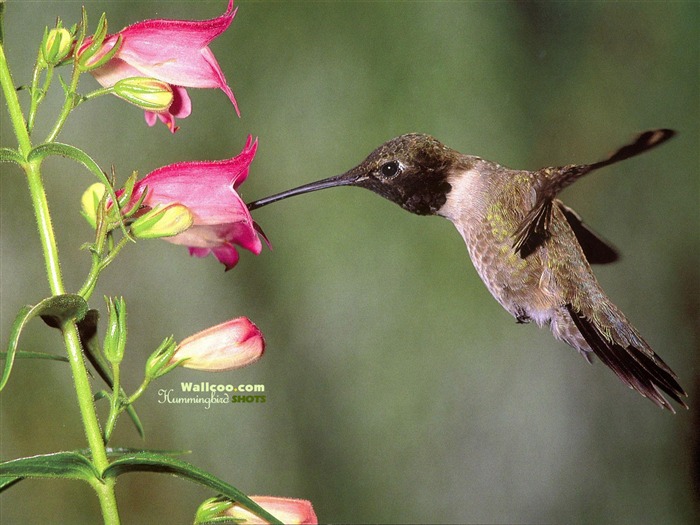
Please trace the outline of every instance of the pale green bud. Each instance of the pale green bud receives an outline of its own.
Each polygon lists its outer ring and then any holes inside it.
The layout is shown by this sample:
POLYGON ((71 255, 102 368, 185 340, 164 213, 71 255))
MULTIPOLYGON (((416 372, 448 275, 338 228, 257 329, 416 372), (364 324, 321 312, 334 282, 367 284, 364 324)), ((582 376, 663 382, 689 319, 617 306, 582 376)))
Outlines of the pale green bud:
POLYGON ((126 320, 126 305, 124 299, 120 297, 113 299, 106 297, 106 301, 108 310, 108 324, 103 346, 105 357, 113 364, 117 364, 122 361, 126 344, 127 331, 126 320))
POLYGON ((97 216, 97 212, 106 190, 105 186, 100 183, 94 183, 84 192, 81 198, 81 206, 82 208, 81 213, 93 228, 96 228, 97 216))
POLYGON ((113 87, 114 93, 121 98, 143 110, 156 112, 168 110, 174 99, 172 88, 168 83, 151 78, 145 77, 130 77, 118 81, 113 87))
POLYGON ((157 205, 146 213, 135 220, 131 227, 131 232, 134 237, 148 239, 167 237, 173 236, 183 232, 192 226, 194 219, 189 209, 183 205, 179 204, 172 204, 168 205, 157 205))
POLYGON ((221 518, 221 514, 234 506, 234 502, 228 498, 222 496, 207 499, 197 509, 195 516, 194 524, 197 525, 209 523, 213 521, 217 518, 221 518))
POLYGON ((73 45, 73 39, 70 33, 66 28, 58 27, 45 32, 41 47, 41 56, 45 63, 49 65, 57 65, 71 52, 73 45))

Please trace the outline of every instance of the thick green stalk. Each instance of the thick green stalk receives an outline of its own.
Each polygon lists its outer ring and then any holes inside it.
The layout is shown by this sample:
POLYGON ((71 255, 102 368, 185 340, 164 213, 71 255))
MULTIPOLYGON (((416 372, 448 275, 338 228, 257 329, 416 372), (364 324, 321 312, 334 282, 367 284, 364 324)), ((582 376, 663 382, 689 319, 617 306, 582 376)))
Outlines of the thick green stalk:
MULTIPOLYGON (((62 329, 64 339, 72 372, 82 420, 92 455, 92 460, 101 473, 109 464, 93 400, 91 387, 83 358, 82 349, 76 324, 72 321, 65 324, 62 329)), ((40 170, 40 160, 35 160, 24 164, 41 242, 50 288, 53 296, 65 293, 58 256, 58 251, 40 170)), ((20 153, 26 158, 31 150, 32 145, 2 45, 0 43, 0 81, 13 127, 18 141, 20 153)), ((92 484, 98 495, 105 523, 114 524, 119 523, 113 479, 103 483, 97 480, 92 484)))

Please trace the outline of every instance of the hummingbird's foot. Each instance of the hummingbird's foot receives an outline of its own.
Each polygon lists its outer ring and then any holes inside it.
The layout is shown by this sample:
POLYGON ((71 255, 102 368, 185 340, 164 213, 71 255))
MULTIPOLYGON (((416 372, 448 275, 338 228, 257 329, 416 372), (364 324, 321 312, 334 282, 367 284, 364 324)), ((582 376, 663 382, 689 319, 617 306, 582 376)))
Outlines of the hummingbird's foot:
POLYGON ((516 316, 516 323, 519 324, 526 324, 531 322, 531 317, 521 309, 518 309, 518 312, 516 316))

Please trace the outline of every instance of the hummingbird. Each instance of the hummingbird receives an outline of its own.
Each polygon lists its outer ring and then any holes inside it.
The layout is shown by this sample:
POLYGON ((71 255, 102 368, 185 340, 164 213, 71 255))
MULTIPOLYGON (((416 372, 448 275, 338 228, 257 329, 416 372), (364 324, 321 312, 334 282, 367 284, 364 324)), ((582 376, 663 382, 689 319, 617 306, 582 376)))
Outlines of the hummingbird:
POLYGON ((591 269, 591 264, 606 264, 618 260, 618 251, 587 225, 578 214, 556 197, 562 190, 589 173, 645 152, 667 141, 676 134, 670 128, 645 131, 603 160, 590 164, 574 164, 531 171, 511 169, 473 155, 466 155, 448 147, 430 135, 414 133, 399 136, 378 147, 358 165, 342 174, 307 184, 247 204, 250 211, 289 197, 336 186, 350 186, 366 188, 415 214, 441 216, 451 221, 463 238, 475 269, 494 298, 521 324, 533 321, 541 327, 548 325, 554 337, 573 347, 590 363, 594 355, 615 373, 622 382, 662 408, 675 412, 666 395, 687 409, 682 397, 687 397, 674 372, 655 352, 604 292, 591 269))

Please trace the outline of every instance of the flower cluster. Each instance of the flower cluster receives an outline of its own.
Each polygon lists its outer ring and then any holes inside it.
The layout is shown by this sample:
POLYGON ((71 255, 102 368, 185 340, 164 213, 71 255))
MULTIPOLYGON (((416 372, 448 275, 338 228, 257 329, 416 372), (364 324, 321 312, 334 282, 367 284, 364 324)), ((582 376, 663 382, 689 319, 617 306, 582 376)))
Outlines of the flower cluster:
MULTIPOLYGON (((93 36, 83 40, 76 52, 77 62, 109 92, 145 110, 146 123, 151 127, 160 119, 173 134, 179 129, 175 121, 191 115, 192 103, 186 88, 219 88, 227 95, 236 112, 240 116, 236 100, 216 59, 208 45, 229 27, 235 15, 233 0, 229 0, 227 11, 217 18, 201 21, 177 20, 147 20, 133 24, 114 34, 107 34, 105 22, 93 36)), ((138 238, 161 238, 171 243, 186 246, 193 257, 204 257, 212 253, 228 271, 238 263, 238 247, 243 248, 257 255, 262 251, 261 232, 237 191, 247 177, 258 146, 258 140, 249 135, 241 153, 226 160, 181 162, 160 167, 139 180, 131 179, 123 189, 109 195, 118 199, 122 216, 116 223, 112 213, 112 225, 127 220, 131 236, 138 238)), ((263 355, 265 342, 261 332, 247 317, 240 317, 203 330, 177 344, 170 337, 147 360, 145 384, 179 367, 216 372, 234 369, 253 363, 263 355)), ((318 523, 310 501, 264 496, 251 499, 286 523, 318 523)), ((98 227, 101 205, 105 216, 117 210, 103 185, 94 185, 83 196, 83 213, 93 226, 98 227)), ((217 515, 257 524, 259 518, 231 499, 224 503, 216 498, 200 507, 204 521, 217 515)), ((60 56, 65 43, 62 32, 47 42, 46 57, 60 56)), ((114 302, 114 312, 122 302, 114 302)), ((122 348, 114 342, 109 348, 122 348)))

